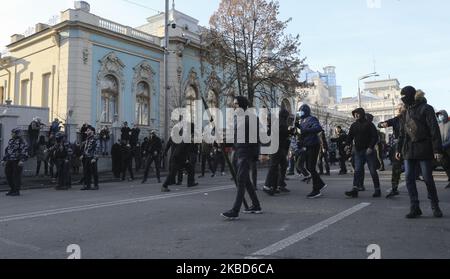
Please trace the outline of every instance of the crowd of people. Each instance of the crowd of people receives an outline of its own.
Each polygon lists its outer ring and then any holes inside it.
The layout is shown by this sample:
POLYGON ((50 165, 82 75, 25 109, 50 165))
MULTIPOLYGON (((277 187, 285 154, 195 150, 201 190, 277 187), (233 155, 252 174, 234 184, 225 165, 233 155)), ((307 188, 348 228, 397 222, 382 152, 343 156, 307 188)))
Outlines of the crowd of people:
MULTIPOLYGON (((405 172, 407 189, 410 197, 411 209, 406 218, 416 218, 423 214, 420 207, 416 181, 420 178, 425 182, 434 216, 442 217, 433 172, 438 165, 442 166, 450 181, 450 121, 446 111, 435 112, 434 108, 427 104, 424 92, 408 86, 401 90, 402 104, 397 109, 397 116, 376 125, 373 116, 360 107, 352 112, 354 123, 346 131, 338 125, 333 134, 329 136, 308 105, 302 105, 293 117, 287 110, 281 110, 279 116, 279 149, 269 156, 269 169, 262 191, 270 196, 290 192, 285 181, 297 173, 303 182, 311 183, 312 189, 307 198, 314 199, 322 196, 327 186, 326 177, 331 175, 330 165, 339 165, 339 175, 347 175, 353 169, 353 186, 345 195, 351 198, 358 198, 361 192, 365 190, 365 165, 367 165, 374 187, 373 197, 378 198, 382 196, 379 172, 385 169, 384 162, 387 157, 391 161, 392 169, 391 189, 386 198, 398 197, 401 174, 405 172), (393 127, 393 133, 387 142, 381 130, 393 127)), ((120 138, 110 146, 111 134, 106 125, 98 131, 86 122, 80 129, 79 140, 69 144, 66 134, 61 131, 60 121, 56 118, 50 126, 48 135, 41 135, 43 125, 38 117, 30 123, 28 130, 29 141, 24 140, 19 129, 14 129, 2 160, 10 190, 7 196, 19 196, 24 162, 30 157, 36 157, 37 165, 36 173, 38 177, 43 164, 45 173, 53 179, 58 190, 69 190, 72 185, 71 177, 82 169, 81 190, 99 190, 98 160, 102 155, 112 159, 112 173, 117 179, 134 181, 136 171, 143 169, 144 175, 142 183, 147 183, 151 167, 155 170, 157 183, 161 183, 161 169, 165 167, 165 158, 169 158, 167 168, 168 173, 160 191, 169 193, 171 185, 181 185, 186 174, 188 187, 196 187, 196 165, 200 165, 199 179, 205 177, 207 165, 212 177, 224 175, 227 168, 239 189, 232 209, 221 215, 228 219, 239 218, 243 202, 245 206, 244 213, 258 214, 263 212, 257 193, 257 162, 268 157, 261 154, 261 145, 249 141, 248 135, 250 123, 247 117, 245 121, 235 121, 235 130, 245 130, 247 137, 234 143, 218 144, 183 142, 176 145, 170 137, 166 143, 153 131, 140 142, 141 131, 136 124, 131 129, 126 121, 120 129, 120 138), (245 204, 245 191, 249 195, 252 205, 245 204)), ((251 106, 246 98, 239 96, 234 100, 234 108, 245 111, 251 106)))

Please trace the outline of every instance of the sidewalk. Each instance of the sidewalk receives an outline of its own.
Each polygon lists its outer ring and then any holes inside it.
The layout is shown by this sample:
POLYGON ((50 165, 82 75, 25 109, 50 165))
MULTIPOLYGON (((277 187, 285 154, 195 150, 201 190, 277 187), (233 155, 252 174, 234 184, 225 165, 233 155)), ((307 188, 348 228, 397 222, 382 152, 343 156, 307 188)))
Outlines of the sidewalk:
MULTIPOLYGON (((22 177, 22 185, 21 189, 24 190, 35 189, 54 188, 57 184, 57 182, 52 182, 52 179, 50 177, 38 176, 40 177, 33 176, 35 177, 22 177)), ((100 187, 102 183, 120 182, 121 180, 114 177, 112 172, 103 172, 99 174, 99 181, 100 187)), ((7 183, 6 179, 0 179, 0 192, 9 191, 9 187, 7 183)), ((76 174, 72 176, 72 186, 82 185, 78 183, 82 178, 82 174, 76 174)), ((135 181, 141 181, 144 175, 144 171, 140 170, 139 172, 134 172, 135 181)), ((156 178, 156 172, 150 172, 149 176, 149 180, 156 178)), ((167 171, 161 171, 161 178, 164 179, 167 175, 167 171)), ((127 180, 129 177, 127 175, 127 180)))

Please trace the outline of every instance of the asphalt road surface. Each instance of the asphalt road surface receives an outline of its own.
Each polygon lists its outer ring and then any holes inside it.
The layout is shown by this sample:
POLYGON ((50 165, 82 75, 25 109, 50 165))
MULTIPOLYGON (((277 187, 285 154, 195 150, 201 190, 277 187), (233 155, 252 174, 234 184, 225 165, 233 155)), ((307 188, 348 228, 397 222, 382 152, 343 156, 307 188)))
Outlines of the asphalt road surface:
MULTIPOLYGON (((403 217, 409 212, 409 201, 405 186, 401 187, 401 196, 391 200, 372 198, 373 189, 371 181, 366 179, 367 192, 362 193, 358 199, 345 198, 344 192, 352 187, 352 175, 339 176, 335 169, 331 177, 322 177, 329 186, 323 197, 313 200, 306 199, 306 195, 311 191, 311 185, 301 182, 298 176, 289 176, 288 187, 293 192, 272 197, 258 191, 264 213, 260 215, 241 215, 238 221, 225 221, 219 214, 231 208, 236 191, 229 176, 199 179, 200 185, 194 188, 183 186, 171 187, 172 193, 160 193, 160 187, 154 179, 144 186, 139 182, 102 184, 100 191, 79 191, 79 186, 67 192, 59 192, 52 189, 24 190, 19 198, 0 196, 0 259, 65 259, 74 255, 86 259, 307 259, 366 259, 371 257, 411 259, 450 258, 450 190, 445 190, 446 178, 440 174, 436 176, 441 205, 445 216, 441 219, 433 219, 424 184, 419 182, 421 204, 424 215, 421 219, 409 220, 403 217)), ((390 172, 383 172, 381 176, 383 193, 390 188, 390 172)), ((260 187, 265 178, 266 170, 261 170, 259 175, 260 187)))

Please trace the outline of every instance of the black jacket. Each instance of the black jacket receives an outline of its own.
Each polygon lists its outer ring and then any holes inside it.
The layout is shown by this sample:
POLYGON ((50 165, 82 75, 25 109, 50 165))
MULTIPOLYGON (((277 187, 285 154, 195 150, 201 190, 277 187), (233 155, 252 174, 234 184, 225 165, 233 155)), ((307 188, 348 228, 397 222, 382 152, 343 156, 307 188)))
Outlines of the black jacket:
POLYGON ((130 135, 131 129, 128 127, 122 127, 121 130, 121 140, 125 140, 126 141, 130 140, 130 135))
POLYGON ((377 130, 374 124, 366 119, 364 109, 360 108, 352 112, 354 116, 357 112, 358 113, 363 115, 362 119, 360 119, 353 123, 350 129, 347 139, 347 145, 351 145, 354 140, 354 144, 356 151, 360 151, 365 150, 369 148, 374 149, 376 144, 378 143, 379 138, 377 130))
POLYGON ((412 106, 407 107, 407 109, 404 121, 401 121, 399 143, 396 151, 402 153, 403 158, 407 160, 433 160, 435 154, 442 154, 442 141, 440 132, 434 109, 433 107, 427 104, 427 101, 423 95, 418 95, 415 102, 412 106), (412 132, 414 134, 420 134, 420 140, 413 140, 410 135, 411 131, 406 130, 413 126, 417 126, 417 124, 422 127, 417 129, 422 131, 418 133, 412 132))
MULTIPOLYGON (((157 155, 160 155, 162 151, 162 142, 160 138, 155 136, 149 140, 148 145, 145 150, 147 155, 150 156, 155 156, 155 154, 153 153, 157 152, 157 155)), ((144 148, 144 145, 143 146, 144 148)))

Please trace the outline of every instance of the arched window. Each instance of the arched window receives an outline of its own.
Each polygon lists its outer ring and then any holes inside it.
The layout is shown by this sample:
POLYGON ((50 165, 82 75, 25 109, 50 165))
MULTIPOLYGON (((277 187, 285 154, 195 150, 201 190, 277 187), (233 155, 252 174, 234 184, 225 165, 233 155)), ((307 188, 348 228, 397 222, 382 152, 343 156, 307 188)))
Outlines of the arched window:
POLYGON ((137 84, 136 99, 136 124, 137 124, 141 126, 150 126, 150 92, 149 85, 145 82, 140 82, 137 84))
POLYGON ((102 108, 101 121, 103 123, 112 123, 114 120, 114 115, 118 114, 118 110, 119 88, 117 79, 112 75, 106 75, 101 81, 101 110, 102 108))

